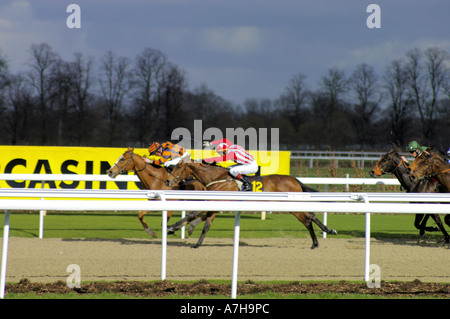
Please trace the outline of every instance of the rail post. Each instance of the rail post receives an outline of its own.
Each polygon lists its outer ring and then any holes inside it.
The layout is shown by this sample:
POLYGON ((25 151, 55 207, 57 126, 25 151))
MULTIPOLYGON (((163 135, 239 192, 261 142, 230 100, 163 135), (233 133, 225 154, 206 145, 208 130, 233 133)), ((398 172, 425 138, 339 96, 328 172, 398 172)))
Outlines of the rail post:
MULTIPOLYGON (((181 239, 185 239, 185 226, 182 226, 181 231, 181 239)), ((186 215, 186 211, 184 209, 181 214, 181 219, 184 219, 186 215)))
MULTIPOLYGON (((364 280, 367 282, 369 279, 370 257, 370 251, 371 223, 371 217, 370 213, 365 212, 365 257, 364 276, 364 280)), ((362 194, 362 198, 364 201, 364 203, 369 204, 369 202, 368 198, 366 194, 362 194)))
MULTIPOLYGON (((39 225, 39 238, 41 239, 43 238, 44 230, 44 216, 46 215, 46 211, 44 210, 40 210, 39 225)), ((41 188, 44 189, 45 189, 45 180, 42 180, 41 184, 41 188)), ((43 197, 41 197, 41 200, 45 200, 45 198, 43 197)))
POLYGON ((237 211, 235 217, 234 237, 233 252, 232 278, 231 297, 231 298, 236 300, 237 292, 237 285, 238 263, 239 248, 240 228, 240 218, 241 212, 237 211))
MULTIPOLYGON (((165 280, 166 278, 166 267, 167 261, 166 263, 167 253, 167 210, 163 210, 162 215, 162 243, 161 264, 161 280, 165 280)), ((166 201, 165 194, 162 192, 159 194, 161 201, 165 202, 166 201)))
POLYGON ((0 299, 3 299, 5 295, 6 277, 7 262, 8 250, 9 239, 10 219, 10 212, 11 211, 7 210, 5 211, 4 222, 3 236, 2 251, 1 269, 0 276, 0 299))

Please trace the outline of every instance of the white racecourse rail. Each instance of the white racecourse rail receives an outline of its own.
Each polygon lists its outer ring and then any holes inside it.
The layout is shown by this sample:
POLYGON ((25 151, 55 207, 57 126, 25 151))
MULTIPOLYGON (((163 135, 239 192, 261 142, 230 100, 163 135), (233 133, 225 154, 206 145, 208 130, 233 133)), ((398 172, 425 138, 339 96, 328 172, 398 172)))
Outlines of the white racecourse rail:
MULTIPOLYGON (((0 189, 0 210, 6 210, 4 221, 0 293, 0 297, 4 299, 9 231, 9 217, 11 211, 24 210, 94 211, 98 210, 125 211, 141 210, 162 211, 163 230, 167 227, 167 210, 178 211, 184 210, 195 211, 221 211, 225 206, 231 211, 235 211, 235 226, 231 297, 236 299, 240 222, 240 212, 245 211, 274 211, 281 212, 302 211, 347 213, 345 212, 365 213, 366 219, 365 235, 366 236, 364 280, 369 281, 370 249, 370 213, 427 213, 450 214, 450 205, 440 205, 440 203, 450 203, 450 194, 372 193, 330 193, 326 192, 310 193, 276 192, 255 193, 196 191, 105 190, 33 189, 0 189), (410 202, 425 202, 411 205, 410 202)), ((133 176, 120 176, 121 178, 113 180, 106 176, 86 175, 87 180, 78 175, 56 175, 0 174, 0 179, 11 180, 60 180, 69 181, 74 180, 131 181, 133 176)), ((161 280, 166 279, 166 260, 167 232, 162 231, 162 253, 161 280)), ((322 183, 335 184, 335 178, 322 179, 300 178, 305 183, 318 184, 322 183)), ((385 182, 391 183, 395 179, 356 179, 357 184, 365 184, 385 182)), ((353 184, 353 179, 343 179, 344 184, 353 184)))

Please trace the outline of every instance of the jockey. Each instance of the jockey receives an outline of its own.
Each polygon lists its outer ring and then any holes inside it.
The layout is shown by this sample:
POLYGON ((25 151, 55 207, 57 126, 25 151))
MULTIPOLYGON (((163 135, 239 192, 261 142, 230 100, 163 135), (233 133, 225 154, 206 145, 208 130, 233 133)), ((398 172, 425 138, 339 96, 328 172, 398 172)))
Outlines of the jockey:
POLYGON ((215 147, 217 153, 221 154, 221 157, 215 157, 202 160, 207 163, 212 163, 223 162, 229 160, 234 161, 236 164, 230 167, 229 172, 233 177, 243 182, 242 186, 241 191, 250 191, 251 187, 249 182, 244 174, 250 174, 258 172, 258 166, 252 155, 247 152, 243 147, 234 144, 227 139, 219 139, 211 142, 204 142, 203 145, 206 146, 211 146, 215 147))
MULTIPOLYGON (((157 142, 153 142, 153 143, 149 145, 148 149, 149 151, 149 155, 161 156, 161 158, 153 161, 153 164, 158 165, 164 165, 168 171, 171 171, 171 167, 177 164, 182 160, 186 160, 190 158, 190 154, 181 146, 177 144, 174 144, 168 141, 161 144, 157 142)), ((145 160, 150 163, 150 160, 146 158, 145 160)))
MULTIPOLYGON (((415 158, 428 150, 428 148, 429 147, 420 145, 417 141, 413 140, 414 141, 410 141, 406 147, 406 151, 409 152, 412 157, 415 158)), ((403 156, 401 156, 402 160, 407 164, 409 165, 409 161, 403 156)))

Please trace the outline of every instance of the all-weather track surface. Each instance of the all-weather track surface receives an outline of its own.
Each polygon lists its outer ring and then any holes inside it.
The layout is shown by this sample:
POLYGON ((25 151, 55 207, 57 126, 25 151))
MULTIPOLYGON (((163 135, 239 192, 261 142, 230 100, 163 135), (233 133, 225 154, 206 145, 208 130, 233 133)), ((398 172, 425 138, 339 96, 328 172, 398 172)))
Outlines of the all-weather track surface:
MULTIPOLYGON (((161 281, 161 239, 122 239, 118 240, 96 239, 23 238, 11 237, 9 243, 6 292, 35 292, 70 291, 66 284, 68 278, 73 272, 66 267, 74 263, 79 266, 82 284, 79 293, 96 293, 104 291, 114 291, 137 295, 148 295, 163 296, 167 294, 221 294, 229 295, 232 269, 233 239, 207 238, 203 246, 196 249, 189 248, 198 239, 192 238, 183 240, 169 237, 167 252, 167 281, 161 281), (230 284, 212 284, 208 280, 230 280, 230 284), (176 283, 172 281, 194 282, 190 284, 176 283)), ((364 239, 346 239, 332 238, 320 239, 320 248, 311 251, 309 238, 266 238, 261 239, 242 239, 240 243, 238 280, 243 283, 238 286, 238 294, 278 291, 288 293, 352 292, 388 294, 393 295, 430 295, 450 298, 450 246, 431 240, 419 242, 412 239, 371 239, 371 263, 380 266, 382 289, 369 289, 365 283, 351 283, 364 280, 364 239), (264 284, 265 281, 283 281, 287 284, 264 284), (332 285, 329 281, 338 282, 332 285)))

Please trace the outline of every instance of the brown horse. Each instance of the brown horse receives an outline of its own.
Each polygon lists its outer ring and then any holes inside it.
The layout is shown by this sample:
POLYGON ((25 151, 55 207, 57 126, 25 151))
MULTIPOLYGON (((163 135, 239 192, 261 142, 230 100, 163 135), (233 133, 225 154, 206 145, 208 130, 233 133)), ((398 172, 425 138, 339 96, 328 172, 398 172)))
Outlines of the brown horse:
POLYGON ((432 179, 438 181, 441 192, 450 193, 450 163, 446 162, 441 154, 431 151, 428 152, 424 152, 420 155, 416 157, 410 166, 410 173, 412 182, 417 181, 424 179, 432 179))
MULTIPOLYGON (((219 166, 211 165, 207 165, 200 163, 184 163, 180 162, 175 167, 167 179, 166 183, 170 186, 187 176, 192 175, 205 186, 208 190, 221 191, 239 191, 240 187, 235 180, 228 173, 228 169, 219 166)), ((302 192, 307 191, 309 192, 316 191, 299 182, 296 178, 286 175, 266 175, 268 176, 248 177, 249 182, 252 182, 252 179, 257 179, 258 187, 261 191, 274 192, 302 192)), ((325 233, 336 235, 336 231, 322 224, 312 212, 291 212, 297 219, 305 225, 309 232, 313 242, 311 249, 318 247, 319 243, 315 234, 312 222, 316 223, 325 233)), ((177 224, 171 226, 174 230, 186 223, 183 219, 176 223, 177 224)), ((203 236, 196 245, 200 245, 203 240, 203 236)), ((205 234, 209 228, 203 231, 205 234)))
MULTIPOLYGON (((438 185, 436 181, 430 180, 423 180, 416 182, 411 181, 407 164, 395 150, 391 150, 384 155, 383 155, 370 172, 370 176, 375 178, 387 173, 393 174, 399 181, 402 186, 407 192, 424 193, 433 193, 438 192, 438 185)), ((450 238, 443 225, 440 216, 437 214, 416 214, 414 225, 419 230, 419 234, 422 239, 426 231, 434 231, 441 230, 444 236, 446 242, 449 242, 450 238), (426 224, 430 216, 431 216, 438 226, 438 228, 432 227, 427 227, 426 224)))
MULTIPOLYGON (((106 171, 109 177, 114 178, 118 175, 132 170, 136 173, 141 182, 144 189, 155 190, 168 190, 175 189, 198 190, 205 190, 205 187, 197 181, 193 180, 186 182, 180 182, 171 187, 166 186, 165 181, 168 176, 166 168, 146 162, 144 158, 134 153, 134 148, 129 147, 127 151, 122 154, 111 168, 106 171)), ((156 238, 156 233, 152 231, 143 218, 150 211, 139 211, 138 218, 147 233, 154 238, 156 238)), ((168 212, 168 221, 173 212, 168 212)))

